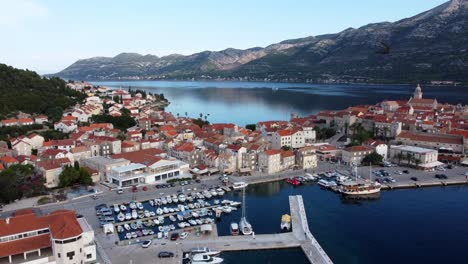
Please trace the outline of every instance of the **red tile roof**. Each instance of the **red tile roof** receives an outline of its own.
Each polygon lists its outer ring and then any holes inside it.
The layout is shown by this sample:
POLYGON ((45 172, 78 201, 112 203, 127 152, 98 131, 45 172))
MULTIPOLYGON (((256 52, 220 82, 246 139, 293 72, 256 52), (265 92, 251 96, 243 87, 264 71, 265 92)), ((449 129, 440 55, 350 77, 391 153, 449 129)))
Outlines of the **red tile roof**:
POLYGON ((294 152, 291 150, 287 150, 289 151, 282 151, 281 154, 282 158, 286 158, 289 157, 294 156, 294 152))
POLYGON ((457 137, 457 135, 432 134, 428 133, 415 133, 407 131, 403 131, 397 136, 397 140, 400 139, 405 139, 414 141, 431 142, 435 142, 449 144, 463 144, 463 140, 461 136, 457 137))
POLYGON ((372 151, 372 149, 368 147, 364 146, 351 146, 353 147, 349 147, 345 149, 346 151, 351 152, 359 152, 368 151, 372 151))
POLYGON ((42 248, 46 248, 51 246, 51 237, 55 239, 64 239, 78 236, 83 232, 80 225, 76 219, 75 212, 68 210, 58 210, 44 216, 38 216, 29 209, 18 211, 7 220, 5 219, 0 219, 0 236, 5 236, 17 234, 35 230, 49 228, 51 234, 47 234, 0 243, 0 257, 3 257, 17 254, 42 248))
POLYGON ((18 160, 10 156, 4 156, 0 158, 0 161, 3 163, 9 164, 10 163, 18 163, 18 160))
POLYGON ((110 156, 114 159, 118 159, 121 158, 129 160, 134 163, 139 163, 147 165, 149 165, 161 160, 161 158, 156 156, 161 154, 165 152, 164 151, 154 148, 150 148, 148 149, 140 150, 136 151, 117 154, 110 156))
POLYGON ((268 156, 274 155, 281 154, 281 150, 275 149, 269 149, 271 150, 267 150, 263 153, 268 156))

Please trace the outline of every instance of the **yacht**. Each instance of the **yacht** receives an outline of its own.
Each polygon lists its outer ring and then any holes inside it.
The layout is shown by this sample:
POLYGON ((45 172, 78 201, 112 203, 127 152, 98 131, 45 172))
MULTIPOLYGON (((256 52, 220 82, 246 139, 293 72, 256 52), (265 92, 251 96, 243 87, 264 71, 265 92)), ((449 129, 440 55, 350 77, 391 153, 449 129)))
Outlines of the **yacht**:
POLYGON ((218 264, 223 262, 224 261, 222 258, 209 255, 202 253, 200 254, 194 254, 192 257, 192 264, 209 264, 207 263, 214 264, 218 264))
POLYGON ((220 254, 222 252, 220 251, 205 247, 196 247, 198 248, 194 248, 190 249, 190 252, 195 255, 198 254, 202 254, 212 256, 216 256, 220 254))
POLYGON ((330 188, 334 186, 337 186, 336 182, 332 181, 324 180, 326 179, 322 179, 318 181, 318 185, 319 185, 325 188, 330 188))
POLYGON ((355 164, 353 170, 354 170, 355 178, 354 180, 349 180, 342 183, 340 188, 340 192, 346 195, 367 195, 372 194, 379 193, 381 189, 381 187, 380 183, 372 181, 372 168, 370 165, 369 170, 369 178, 368 182, 367 180, 358 179, 357 174, 357 167, 355 164))
POLYGON ((239 227, 237 223, 233 222, 230 225, 230 229, 231 235, 235 236, 239 235, 239 227))
POLYGON ((248 186, 248 184, 244 182, 235 182, 232 187, 235 190, 239 190, 243 189, 248 186))
POLYGON ((281 223, 281 230, 284 231, 289 231, 291 228, 291 219, 290 215, 286 214, 284 214, 283 216, 282 214, 281 223))
POLYGON ((380 183, 376 182, 370 182, 362 180, 348 180, 350 181, 343 182, 341 186, 341 193, 345 194, 346 195, 365 195, 374 194, 380 192, 381 188, 381 187, 380 183))
POLYGON ((243 194, 242 211, 242 215, 241 219, 239 223, 240 232, 244 235, 251 235, 253 232, 251 224, 247 221, 245 210, 246 209, 245 196, 245 188, 243 188, 243 194))

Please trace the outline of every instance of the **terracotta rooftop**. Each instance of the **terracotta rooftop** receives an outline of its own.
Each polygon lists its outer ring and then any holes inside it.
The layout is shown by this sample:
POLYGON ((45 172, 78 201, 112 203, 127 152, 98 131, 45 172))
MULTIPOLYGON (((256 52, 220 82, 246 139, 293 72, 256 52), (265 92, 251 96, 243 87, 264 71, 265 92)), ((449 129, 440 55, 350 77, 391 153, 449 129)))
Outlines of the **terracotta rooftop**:
POLYGON ((118 159, 121 158, 129 160, 134 163, 139 163, 147 165, 149 165, 161 160, 161 157, 156 156, 165 152, 161 150, 154 148, 150 148, 148 149, 140 150, 136 151, 117 154, 110 156, 114 159, 118 159))
POLYGON ((435 134, 425 133, 415 133, 407 131, 402 131, 397 137, 397 139, 405 139, 415 141, 429 142, 433 142, 449 144, 463 144, 463 140, 462 136, 452 135, 435 134))
POLYGON ((372 149, 368 147, 364 146, 351 146, 353 147, 349 147, 345 149, 346 151, 351 152, 359 152, 368 151, 372 151, 372 149))
POLYGON ((281 154, 281 150, 277 149, 269 149, 271 150, 267 150, 263 153, 268 156, 274 155, 281 154))

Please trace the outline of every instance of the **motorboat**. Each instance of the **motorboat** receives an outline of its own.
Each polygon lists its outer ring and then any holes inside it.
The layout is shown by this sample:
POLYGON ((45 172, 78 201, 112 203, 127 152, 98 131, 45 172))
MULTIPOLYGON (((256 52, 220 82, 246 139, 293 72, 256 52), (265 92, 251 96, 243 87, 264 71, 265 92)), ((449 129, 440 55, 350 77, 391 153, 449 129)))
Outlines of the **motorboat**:
POLYGON ((217 191, 214 189, 212 189, 209 191, 212 196, 214 197, 218 195, 217 191))
POLYGON ((280 226, 282 231, 289 231, 291 228, 291 216, 287 214, 283 214, 285 215, 282 215, 281 221, 281 225, 280 226))
POLYGON ((118 233, 122 233, 124 230, 124 228, 120 225, 118 226, 117 227, 117 231, 118 233))
POLYGON ((184 194, 180 194, 178 197, 178 200, 182 203, 186 201, 186 196, 184 194))
POLYGON ((121 211, 117 216, 117 218, 120 222, 125 221, 125 216, 121 211))
POLYGON ((287 181, 286 182, 296 187, 297 186, 298 186, 302 183, 297 179, 293 178, 289 178, 285 180, 287 181))
POLYGON ((114 211, 115 213, 119 213, 120 211, 119 205, 117 204, 115 204, 114 207, 114 211))
POLYGON ((124 226, 125 230, 129 231, 131 228, 129 224, 128 223, 124 224, 124 226))
POLYGON ((159 206, 156 211, 156 214, 161 215, 163 214, 163 211, 159 206))
POLYGON ((169 218, 172 222, 175 222, 176 220, 176 218, 172 215, 170 215, 169 218))
POLYGON ((218 195, 218 196, 222 196, 226 193, 225 192, 223 189, 219 188, 217 188, 216 191, 218 195))
POLYGON ((242 181, 240 182, 235 182, 232 187, 235 190, 239 190, 243 189, 248 186, 248 184, 242 181))
POLYGON ((150 212, 147 210, 144 211, 144 215, 146 218, 150 217, 150 212))
POLYGON ((237 223, 233 222, 230 225, 230 229, 231 235, 235 236, 239 235, 239 227, 237 223))
POLYGON ((130 209, 132 209, 133 210, 137 208, 135 203, 134 202, 130 202, 129 205, 130 209))
POLYGON ((143 210, 144 208, 141 202, 137 202, 136 205, 139 210, 143 210))
POLYGON ((132 210, 131 215, 133 219, 137 219, 138 217, 137 211, 136 210, 132 210))
POLYGON ((127 209, 127 207, 123 204, 121 204, 120 207, 120 211, 126 211, 127 209))
POLYGON ((220 251, 205 247, 196 247, 198 248, 193 248, 189 250, 193 255, 200 254, 202 254, 212 256, 216 256, 220 254, 222 252, 220 251))
POLYGON ((131 220, 132 218, 132 214, 130 213, 126 213, 125 216, 125 220, 131 220))
POLYGON ((318 181, 318 185, 323 186, 321 187, 327 188, 336 187, 337 185, 335 181, 322 179, 318 181))
POLYGON ((224 261, 222 258, 202 253, 200 254, 194 254, 192 257, 192 264, 209 264, 207 263, 214 264, 218 264, 223 262, 224 261))
POLYGON ((169 210, 166 206, 165 208, 164 206, 163 211, 165 214, 169 213, 169 210))
POLYGON ((149 204, 152 206, 156 205, 155 204, 153 200, 149 200, 149 204))
POLYGON ((213 198, 212 197, 212 196, 210 192, 205 190, 204 192, 203 190, 203 196, 207 199, 213 198))

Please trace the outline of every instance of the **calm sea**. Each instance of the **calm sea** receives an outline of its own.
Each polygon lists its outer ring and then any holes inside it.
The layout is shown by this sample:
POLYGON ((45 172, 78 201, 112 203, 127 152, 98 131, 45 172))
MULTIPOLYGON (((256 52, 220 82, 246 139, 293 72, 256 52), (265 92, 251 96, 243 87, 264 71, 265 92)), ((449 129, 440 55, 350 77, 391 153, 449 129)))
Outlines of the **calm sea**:
MULTIPOLYGON (((407 100, 413 93, 415 86, 403 85, 330 85, 275 83, 243 82, 175 81, 120 81, 116 82, 93 82, 93 84, 125 89, 141 89, 155 93, 163 93, 172 102, 166 111, 185 117, 185 113, 193 117, 199 117, 200 113, 207 116, 208 120, 213 123, 224 122, 232 122, 242 126, 260 121, 273 120, 288 120, 292 112, 302 115, 314 114, 325 109, 336 110, 343 109, 349 106, 361 104, 373 104, 386 99, 396 99, 407 100)), ((437 98, 439 102, 455 103, 468 103, 468 88, 464 87, 423 87, 423 97, 437 98)))

